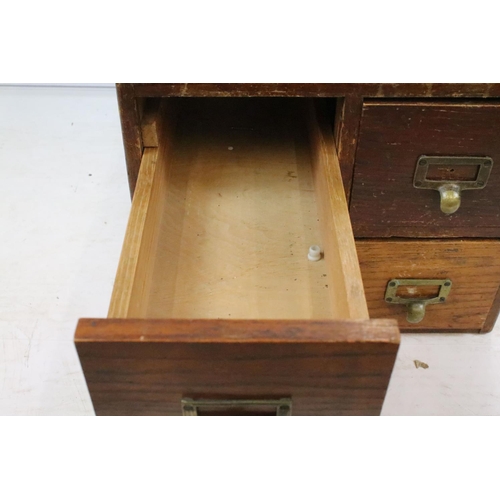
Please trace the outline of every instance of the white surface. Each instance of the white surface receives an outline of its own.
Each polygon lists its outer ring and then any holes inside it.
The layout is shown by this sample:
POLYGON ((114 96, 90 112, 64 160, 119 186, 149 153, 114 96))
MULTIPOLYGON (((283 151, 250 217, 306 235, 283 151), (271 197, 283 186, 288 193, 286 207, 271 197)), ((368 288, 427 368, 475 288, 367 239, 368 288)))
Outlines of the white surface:
POLYGON ((65 87, 76 87, 74 88, 83 87, 87 87, 91 88, 93 87, 114 88, 116 84, 110 83, 0 83, 0 86, 19 87, 52 87, 56 88, 65 87))
MULTIPOLYGON (((108 88, 65 88, 1 87, 0 92, 0 230, 3 239, 0 248, 0 414, 69 415, 92 415, 93 410, 73 343, 74 331, 78 317, 106 317, 130 206, 130 202, 115 91, 108 88)), ((384 415, 500 415, 500 323, 493 332, 485 335, 404 335, 383 410, 384 415), (428 369, 415 368, 414 359, 430 365, 428 369)))
POLYGON ((93 410, 72 340, 77 319, 81 317, 106 317, 108 305, 126 223, 130 202, 126 178, 115 89, 5 88, 0 88, 0 231, 2 238, 0 249, 0 414, 92 414, 93 410))

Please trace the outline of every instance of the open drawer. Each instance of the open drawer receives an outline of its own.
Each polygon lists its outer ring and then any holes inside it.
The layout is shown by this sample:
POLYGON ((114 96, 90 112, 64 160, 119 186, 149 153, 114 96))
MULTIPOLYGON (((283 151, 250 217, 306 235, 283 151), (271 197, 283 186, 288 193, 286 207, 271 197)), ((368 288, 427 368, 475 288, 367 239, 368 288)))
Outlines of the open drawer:
POLYGON ((107 319, 82 319, 74 339, 97 415, 261 414, 327 415, 380 414, 399 344, 399 332, 394 320, 369 320, 357 256, 328 112, 319 103, 309 99, 163 98, 154 121, 157 147, 145 148, 107 319), (308 248, 316 244, 324 251, 320 261, 308 261, 308 248))

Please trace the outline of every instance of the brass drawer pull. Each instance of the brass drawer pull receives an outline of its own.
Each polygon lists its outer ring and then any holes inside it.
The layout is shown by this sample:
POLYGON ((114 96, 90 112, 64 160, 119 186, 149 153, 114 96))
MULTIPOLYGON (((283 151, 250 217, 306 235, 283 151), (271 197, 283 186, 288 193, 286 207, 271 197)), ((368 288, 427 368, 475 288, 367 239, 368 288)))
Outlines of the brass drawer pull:
POLYGON ((413 182, 413 186, 418 189, 430 189, 437 190, 440 194, 440 207, 442 212, 446 214, 451 214, 457 211, 460 206, 461 200, 461 192, 465 190, 482 189, 486 186, 489 177, 493 166, 493 162, 492 158, 487 156, 481 157, 470 157, 436 156, 423 155, 418 158, 413 182), (428 170, 430 165, 440 166, 455 167, 477 165, 478 169, 476 178, 472 180, 432 180, 427 178, 428 170))
POLYGON ((407 311, 407 316, 406 318, 409 323, 418 323, 423 320, 426 310, 426 306, 430 304, 436 304, 445 302, 452 286, 451 280, 447 279, 438 280, 434 279, 393 279, 388 282, 385 294, 385 302, 393 304, 401 304, 406 305, 407 311), (416 287, 419 286, 440 286, 439 291, 437 296, 428 298, 416 297, 415 298, 398 296, 397 291, 400 286, 416 287))
POLYGON ((240 400, 236 399, 218 400, 196 400, 189 398, 183 398, 181 401, 183 416, 198 416, 198 408, 203 407, 233 407, 256 406, 262 407, 267 406, 276 407, 276 416, 291 416, 292 406, 292 402, 290 398, 283 398, 275 400, 240 400))

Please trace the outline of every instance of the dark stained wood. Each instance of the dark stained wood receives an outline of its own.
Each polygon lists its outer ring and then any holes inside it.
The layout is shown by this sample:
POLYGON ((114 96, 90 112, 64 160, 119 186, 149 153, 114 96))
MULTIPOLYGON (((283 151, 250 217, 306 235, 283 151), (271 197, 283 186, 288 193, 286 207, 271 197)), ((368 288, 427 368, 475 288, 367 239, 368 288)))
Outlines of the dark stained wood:
POLYGON ((336 110, 335 127, 334 132, 337 149, 347 201, 349 203, 352 182, 352 178, 358 134, 363 104, 362 97, 349 95, 344 98, 339 99, 336 110))
POLYGON ((141 134, 143 146, 144 148, 151 147, 158 147, 158 133, 157 126, 159 118, 159 113, 161 101, 160 97, 155 99, 144 99, 144 104, 141 115, 141 134))
POLYGON ((134 95, 134 89, 132 84, 116 84, 121 124, 127 167, 128 177, 131 195, 133 195, 141 162, 143 146, 141 136, 139 104, 134 95))
POLYGON ((241 83, 202 83, 198 84, 178 83, 149 83, 145 84, 134 84, 135 93, 136 97, 167 97, 171 96, 184 97, 327 97, 343 97, 347 95, 354 95, 360 97, 430 97, 434 98, 453 97, 500 97, 500 84, 428 84, 424 83, 406 84, 348 83, 325 83, 321 84, 311 83, 294 84, 284 83, 259 83, 255 84, 241 83))
MULTIPOLYGON (((392 101, 373 101, 364 104, 354 172, 353 188, 351 198, 351 216, 355 237, 415 237, 419 238, 438 237, 500 237, 500 205, 499 201, 500 181, 500 103, 436 103, 392 101), (456 213, 449 215, 441 213, 439 192, 432 190, 417 189, 412 185, 417 160, 422 154, 431 155, 464 156, 492 156, 494 164, 489 181, 484 189, 463 191, 461 205, 456 213)), ((450 175, 450 179, 457 176, 461 167, 457 167, 450 175)), ((465 169, 468 177, 470 169, 465 169)))
POLYGON ((130 187, 133 194, 142 152, 141 127, 138 107, 142 108, 145 99, 163 97, 331 97, 346 98, 347 106, 345 116, 349 123, 340 127, 339 131, 346 126, 345 137, 347 142, 341 141, 347 149, 340 153, 341 166, 348 199, 351 182, 352 155, 356 146, 351 142, 357 127, 356 122, 359 103, 364 97, 447 98, 488 98, 500 97, 500 84, 374 84, 370 83, 354 84, 343 84, 337 83, 321 84, 184 84, 153 83, 149 84, 117 84, 130 187))
MULTIPOLYGON (((403 331, 454 331, 478 332, 485 327, 500 284, 500 240, 471 240, 467 241, 449 240, 358 240, 356 243, 368 307, 371 318, 395 318, 403 331), (427 306, 425 318, 420 323, 412 325, 407 322, 405 305, 387 304, 384 299, 387 283, 394 278, 448 279, 452 280, 452 288, 445 303, 427 306)), ((498 313, 498 304, 494 316, 498 313)))
POLYGON ((481 333, 486 333, 491 332, 499 316, 500 310, 500 287, 499 285, 494 301, 483 326, 481 333))
POLYGON ((97 415, 180 415, 182 397, 213 399, 237 398, 242 399, 292 397, 293 415, 376 415, 380 413, 399 345, 399 332, 394 321, 285 321, 189 320, 114 320, 82 319, 78 324, 75 339, 77 349, 97 415))

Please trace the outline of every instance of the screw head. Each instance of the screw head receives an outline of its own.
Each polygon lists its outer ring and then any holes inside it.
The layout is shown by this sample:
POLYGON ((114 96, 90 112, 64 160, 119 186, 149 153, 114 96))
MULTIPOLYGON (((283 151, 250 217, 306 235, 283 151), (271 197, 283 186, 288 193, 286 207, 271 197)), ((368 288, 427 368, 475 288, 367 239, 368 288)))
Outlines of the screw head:
POLYGON ((482 181, 480 181, 476 184, 478 184, 478 186, 484 186, 484 182, 482 181))
POLYGON ((491 165, 491 160, 485 160, 483 164, 485 168, 486 166, 488 169, 491 165))
POLYGON ((443 302, 445 301, 445 297, 440 297, 440 301, 443 302))
POLYGON ((418 187, 422 185, 422 182, 420 181, 416 181, 415 183, 415 187, 416 186, 418 187))
POLYGON ((386 298, 387 303, 388 302, 392 302, 393 299, 391 297, 387 297, 389 298, 386 298))
POLYGON ((451 284, 451 282, 447 281, 444 283, 444 286, 450 286, 451 284))
POLYGON ((396 286, 396 282, 393 281, 388 284, 392 287, 396 286))
POLYGON ((184 405, 184 411, 189 412, 190 412, 194 411, 194 407, 190 405, 186 405, 185 407, 184 405))
POLYGON ((426 159, 422 159, 419 161, 419 165, 421 166, 425 166, 427 164, 427 160, 426 159))

